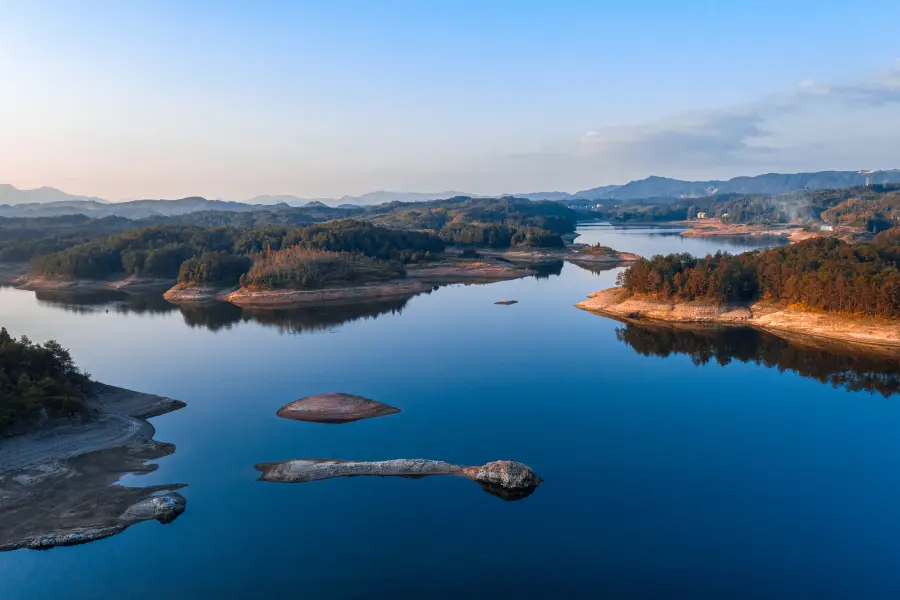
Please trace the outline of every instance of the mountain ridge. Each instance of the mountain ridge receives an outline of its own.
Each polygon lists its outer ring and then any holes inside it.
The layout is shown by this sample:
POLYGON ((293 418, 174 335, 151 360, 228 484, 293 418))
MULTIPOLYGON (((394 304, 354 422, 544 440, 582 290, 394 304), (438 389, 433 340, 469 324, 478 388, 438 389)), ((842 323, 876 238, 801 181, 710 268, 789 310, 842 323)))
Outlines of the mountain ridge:
MULTIPOLYGON (((244 202, 212 199, 196 196, 170 200, 152 199, 111 202, 95 197, 73 195, 51 187, 22 190, 8 184, 0 184, 0 216, 56 216, 68 214, 85 214, 89 216, 114 216, 139 217, 159 215, 168 216, 208 210, 242 211, 263 210, 281 207, 336 207, 349 208, 369 206, 391 202, 421 202, 462 196, 476 198, 510 196, 537 201, 544 200, 560 202, 571 200, 615 200, 630 201, 654 198, 678 198, 701 197, 717 194, 743 193, 776 195, 808 189, 838 189, 865 185, 867 176, 859 171, 820 171, 794 174, 769 173, 752 176, 740 176, 725 180, 689 181, 653 175, 621 185, 608 185, 572 193, 556 191, 503 194, 491 196, 456 191, 436 192, 398 192, 379 190, 356 196, 345 195, 339 198, 306 198, 288 194, 256 196, 244 202)), ((877 171, 870 176, 871 184, 900 183, 900 169, 877 171)))

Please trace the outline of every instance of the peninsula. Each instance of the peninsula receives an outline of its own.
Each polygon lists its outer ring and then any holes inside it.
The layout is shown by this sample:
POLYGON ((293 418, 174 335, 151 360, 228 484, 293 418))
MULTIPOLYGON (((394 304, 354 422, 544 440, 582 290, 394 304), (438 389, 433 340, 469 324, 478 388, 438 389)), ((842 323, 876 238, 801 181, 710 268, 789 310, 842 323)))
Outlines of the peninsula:
POLYGON ((183 408, 184 402, 93 382, 75 367, 68 352, 55 342, 38 345, 25 338, 14 340, 5 329, 0 329, 0 450, 0 511, 4 516, 0 525, 0 551, 23 548, 44 549, 55 546, 80 544, 118 534, 131 525, 148 520, 171 521, 185 510, 186 500, 176 492, 183 484, 131 487, 115 485, 126 472, 142 473, 154 468, 146 462, 173 453, 174 446, 153 440, 155 429, 146 419, 183 408))
POLYGON ((782 335, 814 336, 900 355, 900 272, 897 268, 900 251, 896 234, 887 232, 878 236, 873 243, 852 245, 833 238, 818 238, 763 252, 750 252, 735 256, 721 253, 703 258, 675 254, 638 261, 621 274, 618 287, 596 292, 576 307, 627 321, 646 319, 673 322, 752 326, 782 335))

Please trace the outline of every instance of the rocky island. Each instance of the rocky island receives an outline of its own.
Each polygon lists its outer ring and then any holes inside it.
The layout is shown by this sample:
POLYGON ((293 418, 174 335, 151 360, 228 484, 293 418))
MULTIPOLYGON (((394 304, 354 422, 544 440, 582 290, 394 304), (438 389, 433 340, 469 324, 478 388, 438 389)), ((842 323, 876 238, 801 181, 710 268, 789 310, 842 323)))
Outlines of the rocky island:
POLYGON ((350 477, 369 476, 415 478, 440 475, 464 477, 480 484, 485 491, 507 500, 516 500, 529 496, 543 481, 526 465, 512 461, 493 461, 482 466, 464 467, 441 461, 421 459, 398 459, 370 462, 351 461, 328 459, 297 459, 285 461, 259 464, 254 467, 261 472, 260 481, 283 483, 303 483, 339 477, 350 477))
POLYGON ((398 408, 359 396, 341 393, 325 393, 299 399, 283 406, 276 413, 278 417, 296 420, 329 424, 340 424, 352 422, 364 419, 389 415, 401 412, 398 408))

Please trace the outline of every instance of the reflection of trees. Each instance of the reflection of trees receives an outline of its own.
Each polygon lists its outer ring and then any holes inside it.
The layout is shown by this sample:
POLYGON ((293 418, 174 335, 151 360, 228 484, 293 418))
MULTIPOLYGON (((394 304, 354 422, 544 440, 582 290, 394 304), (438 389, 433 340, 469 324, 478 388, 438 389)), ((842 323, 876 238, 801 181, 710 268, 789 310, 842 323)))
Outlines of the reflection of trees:
POLYGON ((276 328, 283 333, 304 333, 321 332, 356 320, 374 318, 386 313, 399 313, 405 306, 409 298, 394 299, 359 303, 305 306, 288 308, 241 308, 225 302, 194 305, 184 305, 180 307, 185 322, 192 327, 201 327, 215 331, 242 323, 250 322, 276 328))
POLYGON ((642 355, 667 357, 673 354, 687 354, 697 366, 713 361, 724 366, 735 360, 793 372, 797 374, 852 391, 876 392, 886 397, 900 392, 900 361, 893 357, 851 350, 845 347, 831 344, 820 344, 813 346, 800 346, 772 334, 748 328, 730 328, 687 330, 659 325, 628 324, 616 330, 616 337, 642 355))
POLYGON ((597 274, 604 273, 618 268, 622 265, 617 264, 601 263, 585 261, 567 261, 584 270, 597 274))
POLYGON ((100 312, 107 310, 122 314, 164 314, 180 310, 187 326, 218 331, 242 323, 254 323, 277 328, 280 332, 295 333, 322 332, 349 322, 376 317, 389 313, 399 313, 406 305, 410 298, 404 297, 343 304, 329 304, 272 309, 264 308, 242 308, 226 302, 175 305, 168 302, 159 293, 134 294, 111 290, 94 292, 70 291, 36 292, 38 304, 81 314, 100 312))
POLYGON ((377 317, 386 314, 399 314, 409 301, 407 297, 372 302, 328 305, 307 306, 282 309, 271 309, 249 308, 243 310, 242 320, 256 322, 266 326, 276 327, 282 333, 299 333, 322 332, 349 322, 377 317))
POLYGON ((561 261, 555 261, 543 263, 539 263, 529 266, 535 272, 534 279, 548 279, 552 276, 559 276, 562 271, 564 263, 561 261))
POLYGON ((145 293, 128 293, 112 290, 84 291, 59 290, 57 291, 39 291, 35 292, 36 299, 40 305, 58 308, 71 312, 83 314, 109 309, 121 314, 163 314, 174 311, 176 307, 165 300, 159 292, 145 293))

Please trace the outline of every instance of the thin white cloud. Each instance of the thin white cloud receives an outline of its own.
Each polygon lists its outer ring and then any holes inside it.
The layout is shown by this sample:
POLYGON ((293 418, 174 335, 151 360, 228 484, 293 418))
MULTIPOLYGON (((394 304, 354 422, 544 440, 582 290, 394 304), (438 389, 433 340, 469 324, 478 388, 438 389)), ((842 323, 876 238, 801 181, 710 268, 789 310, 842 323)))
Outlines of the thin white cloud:
POLYGON ((717 110, 698 111, 657 121, 624 126, 590 128, 563 148, 514 157, 514 161, 534 179, 542 172, 550 180, 554 170, 584 182, 621 183, 630 178, 639 178, 651 173, 703 179, 773 170, 847 168, 878 162, 887 166, 899 166, 900 155, 890 154, 887 140, 900 138, 900 66, 899 62, 886 69, 869 73, 849 82, 823 83, 809 79, 792 88, 743 105, 717 110))

